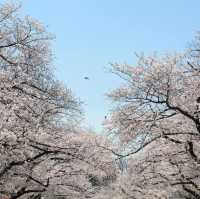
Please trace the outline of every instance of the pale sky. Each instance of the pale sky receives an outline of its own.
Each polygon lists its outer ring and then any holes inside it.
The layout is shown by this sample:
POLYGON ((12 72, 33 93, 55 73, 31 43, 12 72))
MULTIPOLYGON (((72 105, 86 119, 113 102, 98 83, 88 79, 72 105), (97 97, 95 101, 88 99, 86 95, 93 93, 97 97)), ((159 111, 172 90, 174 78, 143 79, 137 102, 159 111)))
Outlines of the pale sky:
POLYGON ((65 82, 66 85, 71 88, 75 95, 85 102, 84 108, 86 120, 84 123, 98 131, 101 129, 101 123, 105 116, 113 106, 107 99, 104 94, 120 85, 120 80, 112 74, 107 72, 110 62, 128 63, 132 65, 136 62, 134 52, 143 52, 146 54, 156 52, 162 53, 178 51, 184 49, 193 38, 198 30, 200 30, 200 0, 99 0, 22 0, 23 5, 22 9, 23 13, 36 18, 48 26, 48 30, 56 35, 56 39, 54 42, 54 46, 56 73, 57 78, 65 82), (83 78, 88 75, 89 81, 83 78))

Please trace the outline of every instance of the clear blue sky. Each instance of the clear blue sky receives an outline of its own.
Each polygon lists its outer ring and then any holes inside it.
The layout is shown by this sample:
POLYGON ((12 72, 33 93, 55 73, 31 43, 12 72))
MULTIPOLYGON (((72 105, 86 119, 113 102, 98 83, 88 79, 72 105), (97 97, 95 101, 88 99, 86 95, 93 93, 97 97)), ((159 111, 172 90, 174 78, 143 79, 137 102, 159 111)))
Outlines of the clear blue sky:
POLYGON ((136 60, 134 56, 134 52, 143 52, 147 53, 158 52, 162 53, 182 50, 193 38, 196 31, 200 30, 200 0, 100 0, 22 0, 23 4, 23 12, 38 19, 48 26, 50 31, 56 35, 56 39, 54 43, 54 50, 56 58, 55 63, 57 70, 56 74, 58 78, 64 81, 66 85, 72 89, 76 96, 80 97, 85 103, 84 109, 86 114, 86 124, 99 130, 102 121, 113 105, 106 99, 104 93, 118 86, 120 82, 114 75, 107 73, 105 68, 109 66, 108 62, 116 62, 134 64, 136 60), (84 76, 90 77, 89 81, 84 80, 84 76))

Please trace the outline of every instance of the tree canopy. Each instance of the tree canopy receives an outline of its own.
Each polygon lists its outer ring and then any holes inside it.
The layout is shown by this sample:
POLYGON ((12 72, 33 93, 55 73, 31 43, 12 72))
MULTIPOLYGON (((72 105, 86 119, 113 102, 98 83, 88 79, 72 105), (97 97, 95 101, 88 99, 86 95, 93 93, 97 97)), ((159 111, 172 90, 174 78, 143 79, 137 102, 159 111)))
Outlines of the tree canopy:
POLYGON ((79 125, 83 117, 82 102, 73 94, 71 90, 55 77, 51 44, 53 37, 40 22, 30 17, 19 17, 20 4, 4 3, 0 8, 0 197, 10 199, 84 199, 88 198, 101 199, 140 199, 173 198, 200 199, 200 37, 198 33, 193 43, 184 52, 169 54, 162 56, 157 55, 151 56, 137 55, 138 61, 137 66, 131 66, 127 64, 111 64, 111 72, 123 79, 123 85, 107 94, 108 98, 116 105, 109 115, 105 117, 104 123, 106 134, 97 135, 79 125))

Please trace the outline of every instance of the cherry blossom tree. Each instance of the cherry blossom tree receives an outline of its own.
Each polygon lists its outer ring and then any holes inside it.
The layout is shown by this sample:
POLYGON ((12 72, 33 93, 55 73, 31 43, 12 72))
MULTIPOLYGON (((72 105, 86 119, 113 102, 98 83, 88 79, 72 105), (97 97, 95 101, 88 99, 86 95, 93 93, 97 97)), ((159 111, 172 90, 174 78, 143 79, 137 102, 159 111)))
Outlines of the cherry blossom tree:
POLYGON ((169 54, 165 56, 153 56, 145 57, 144 55, 138 56, 138 62, 137 66, 132 66, 125 64, 113 64, 111 69, 113 73, 117 75, 124 80, 124 84, 108 94, 109 98, 117 103, 115 110, 111 113, 111 118, 106 121, 106 125, 111 135, 116 135, 120 141, 121 146, 125 147, 125 154, 121 156, 129 158, 129 167, 127 177, 131 181, 125 181, 125 185, 123 191, 127 198, 159 198, 158 193, 163 193, 163 197, 168 198, 176 198, 180 197, 185 198, 200 198, 200 146, 200 109, 199 105, 200 101, 200 73, 199 34, 192 45, 183 54, 169 54))

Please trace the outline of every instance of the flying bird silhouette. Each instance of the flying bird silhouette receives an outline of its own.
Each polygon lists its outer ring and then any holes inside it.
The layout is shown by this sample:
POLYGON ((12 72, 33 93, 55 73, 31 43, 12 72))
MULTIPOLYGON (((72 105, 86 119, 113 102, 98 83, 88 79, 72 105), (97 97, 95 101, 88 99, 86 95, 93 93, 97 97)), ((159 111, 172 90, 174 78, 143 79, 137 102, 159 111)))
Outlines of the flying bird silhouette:
POLYGON ((84 78, 85 80, 89 80, 89 77, 85 76, 84 78))

